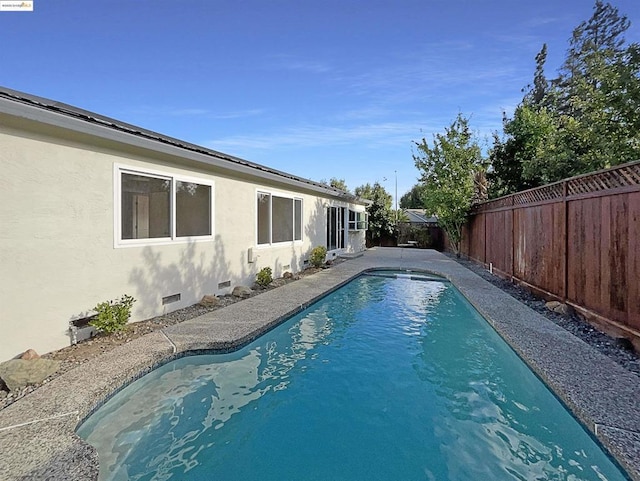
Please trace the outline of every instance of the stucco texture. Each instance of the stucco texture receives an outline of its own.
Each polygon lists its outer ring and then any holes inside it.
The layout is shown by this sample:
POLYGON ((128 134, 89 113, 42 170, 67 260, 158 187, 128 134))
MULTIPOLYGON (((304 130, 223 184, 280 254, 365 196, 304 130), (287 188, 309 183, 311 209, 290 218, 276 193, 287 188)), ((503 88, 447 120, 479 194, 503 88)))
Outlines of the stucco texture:
MULTIPOLYGON (((0 342, 0 361, 11 358, 31 347, 41 354, 70 344, 69 321, 87 316, 96 304, 128 294, 136 298, 131 321, 142 320, 196 303, 206 294, 227 294, 235 285, 252 285, 259 269, 270 266, 277 277, 285 271, 299 272, 313 246, 326 244, 325 210, 328 205, 364 210, 364 206, 319 196, 315 193, 255 176, 233 172, 187 159, 3 115, 0 130, 0 163, 4 171, 0 184, 0 263, 2 269, 0 299, 2 338, 0 342), (199 238, 118 245, 118 176, 120 167, 171 176, 176 175, 199 179, 213 184, 213 236, 204 240, 199 238), (303 199, 303 240, 266 246, 256 246, 256 195, 259 190, 303 199), (180 293, 180 301, 162 305, 162 298, 180 293), (219 283, 231 282, 229 287, 218 288, 219 283), (253 249, 253 262, 249 262, 249 249, 253 249)), ((345 251, 357 252, 364 249, 364 232, 349 232, 345 251)))

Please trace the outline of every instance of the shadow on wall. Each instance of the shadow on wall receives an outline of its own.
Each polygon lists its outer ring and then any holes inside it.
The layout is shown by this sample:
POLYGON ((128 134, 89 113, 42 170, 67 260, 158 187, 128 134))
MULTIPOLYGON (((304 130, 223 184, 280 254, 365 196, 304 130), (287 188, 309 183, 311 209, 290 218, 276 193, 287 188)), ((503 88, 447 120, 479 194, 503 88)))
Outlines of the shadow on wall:
POLYGON ((239 275, 233 278, 231 288, 235 287, 233 283, 240 284, 251 287, 255 281, 259 268, 258 256, 254 262, 249 263, 249 253, 247 248, 240 251, 239 264, 241 266, 239 275), (249 269, 247 269, 247 264, 249 264, 249 269))
POLYGON ((304 260, 308 260, 312 249, 318 246, 326 246, 326 222, 325 213, 326 207, 322 199, 316 199, 314 209, 309 218, 309 222, 305 228, 305 234, 307 239, 309 239, 310 245, 309 249, 303 256, 304 260))
POLYGON ((155 250, 151 247, 145 247, 142 252, 142 267, 136 267, 131 270, 129 277, 129 282, 136 286, 137 300, 136 310, 141 310, 146 316, 148 312, 159 313, 163 306, 163 298, 177 294, 181 295, 181 303, 167 303, 164 312, 168 312, 184 305, 184 301, 194 300, 196 303, 204 294, 215 294, 218 290, 218 283, 231 280, 233 285, 233 280, 229 263, 226 259, 224 248, 220 236, 216 236, 213 245, 213 255, 210 261, 205 260, 211 256, 208 250, 212 248, 210 243, 198 243, 191 241, 186 245, 180 254, 178 262, 167 263, 163 261, 163 255, 159 250, 155 250))

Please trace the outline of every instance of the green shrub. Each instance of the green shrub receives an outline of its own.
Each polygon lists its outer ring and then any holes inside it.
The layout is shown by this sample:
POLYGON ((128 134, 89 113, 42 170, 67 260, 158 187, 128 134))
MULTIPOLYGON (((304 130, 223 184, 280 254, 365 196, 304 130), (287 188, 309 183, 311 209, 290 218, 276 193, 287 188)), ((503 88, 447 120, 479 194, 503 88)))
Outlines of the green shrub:
POLYGON ((261 286, 264 287, 268 286, 273 280, 272 273, 272 269, 269 267, 263 267, 258 273, 256 277, 256 283, 261 286))
POLYGON ((430 233, 428 228, 420 227, 412 227, 410 231, 410 235, 413 240, 417 241, 417 246, 420 248, 429 248, 431 245, 431 240, 430 233))
POLYGON ((325 262, 327 251, 326 247, 322 246, 318 246, 313 248, 310 255, 310 262, 314 267, 318 267, 322 266, 325 262))
POLYGON ((98 304, 94 309, 97 313, 96 317, 88 323, 100 332, 109 333, 117 332, 122 330, 130 318, 132 306, 135 300, 132 296, 124 295, 120 298, 115 300, 107 301, 98 304))

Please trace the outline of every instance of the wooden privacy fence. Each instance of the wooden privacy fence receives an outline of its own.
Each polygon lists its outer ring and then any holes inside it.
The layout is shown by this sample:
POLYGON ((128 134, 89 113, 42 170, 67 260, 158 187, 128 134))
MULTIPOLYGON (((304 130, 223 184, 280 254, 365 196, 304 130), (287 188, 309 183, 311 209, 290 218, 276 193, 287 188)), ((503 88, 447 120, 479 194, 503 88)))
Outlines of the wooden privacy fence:
POLYGON ((629 338, 640 351, 640 161, 576 177, 486 202, 476 206, 470 219, 463 231, 461 253, 491 269, 500 275, 522 283, 547 299, 566 302, 592 322, 611 334, 629 338))

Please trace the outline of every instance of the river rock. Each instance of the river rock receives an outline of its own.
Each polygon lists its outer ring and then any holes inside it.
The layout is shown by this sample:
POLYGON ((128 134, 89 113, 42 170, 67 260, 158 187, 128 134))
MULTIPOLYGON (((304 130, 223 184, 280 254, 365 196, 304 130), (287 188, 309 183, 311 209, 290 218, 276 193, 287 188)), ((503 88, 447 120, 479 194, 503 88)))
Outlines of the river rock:
POLYGON ((32 360, 40 358, 40 357, 36 351, 32 349, 28 349, 28 350, 24 352, 20 358, 20 359, 27 360, 32 360))
POLYGON ((30 360, 18 359, 13 359, 0 364, 0 377, 10 391, 14 391, 26 386, 40 383, 58 370, 61 362, 53 360, 39 358, 30 360))
POLYGON ((213 307, 217 305, 219 301, 218 298, 214 295, 204 295, 199 304, 204 307, 213 307))
POLYGON ((233 288, 232 294, 233 296, 238 297, 245 298, 250 297, 253 292, 254 291, 250 288, 245 286, 237 286, 233 288))
POLYGON ((572 309, 569 305, 562 303, 558 301, 550 301, 545 303, 545 307, 551 311, 567 316, 568 316, 572 313, 572 309))

